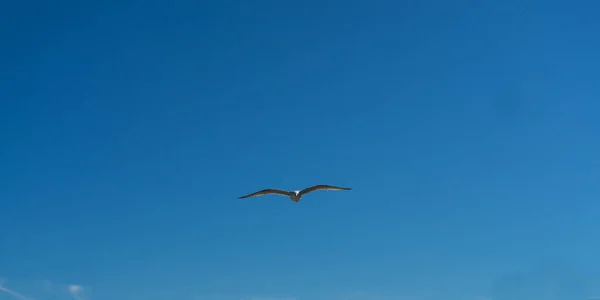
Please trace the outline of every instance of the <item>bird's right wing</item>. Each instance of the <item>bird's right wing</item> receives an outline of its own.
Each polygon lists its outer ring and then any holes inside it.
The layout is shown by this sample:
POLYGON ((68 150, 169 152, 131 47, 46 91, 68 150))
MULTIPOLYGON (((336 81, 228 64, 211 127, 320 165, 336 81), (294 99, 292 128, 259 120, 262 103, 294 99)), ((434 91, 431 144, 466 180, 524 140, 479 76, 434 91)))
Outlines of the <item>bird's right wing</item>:
POLYGON ((317 185, 309 187, 299 192, 301 193, 298 194, 302 195, 318 190, 334 190, 338 191, 343 190, 351 190, 351 188, 342 187, 327 185, 320 184, 322 185, 317 185))
POLYGON ((254 197, 259 196, 270 194, 277 194, 287 196, 291 196, 291 193, 286 191, 275 189, 265 189, 254 193, 243 196, 238 198, 239 199, 254 197))

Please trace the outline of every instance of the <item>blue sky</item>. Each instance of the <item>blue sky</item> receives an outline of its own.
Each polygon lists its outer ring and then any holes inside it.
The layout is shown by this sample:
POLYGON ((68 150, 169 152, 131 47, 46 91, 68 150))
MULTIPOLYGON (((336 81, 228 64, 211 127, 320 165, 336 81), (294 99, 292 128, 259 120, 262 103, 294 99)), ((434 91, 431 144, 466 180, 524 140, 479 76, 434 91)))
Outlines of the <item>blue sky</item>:
POLYGON ((599 5, 591 1, 261 1, 126 1, 100 2, 64 1, 48 3, 7 1, 0 4, 0 183, 0 300, 18 299, 124 299, 238 300, 243 299, 462 300, 571 300, 600 295, 599 185, 600 169, 600 78, 599 5), (353 191, 311 193, 298 204, 278 196, 239 200, 235 198, 262 188, 298 189, 321 183, 353 187, 353 191))

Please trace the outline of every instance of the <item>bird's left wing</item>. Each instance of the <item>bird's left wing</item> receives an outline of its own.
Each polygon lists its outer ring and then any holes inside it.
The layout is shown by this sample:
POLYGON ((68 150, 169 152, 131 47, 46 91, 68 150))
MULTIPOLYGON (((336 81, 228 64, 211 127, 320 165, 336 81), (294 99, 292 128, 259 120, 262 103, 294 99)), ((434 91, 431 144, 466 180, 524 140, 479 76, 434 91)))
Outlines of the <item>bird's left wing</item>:
POLYGON ((351 190, 351 188, 342 187, 327 185, 316 185, 307 188, 299 192, 299 195, 303 195, 309 193, 313 191, 320 190, 338 190, 336 191, 343 190, 351 190))
POLYGON ((290 196, 292 194, 291 193, 286 191, 275 189, 265 189, 254 193, 243 196, 238 198, 239 199, 254 197, 259 196, 270 194, 278 194, 286 196, 290 196))

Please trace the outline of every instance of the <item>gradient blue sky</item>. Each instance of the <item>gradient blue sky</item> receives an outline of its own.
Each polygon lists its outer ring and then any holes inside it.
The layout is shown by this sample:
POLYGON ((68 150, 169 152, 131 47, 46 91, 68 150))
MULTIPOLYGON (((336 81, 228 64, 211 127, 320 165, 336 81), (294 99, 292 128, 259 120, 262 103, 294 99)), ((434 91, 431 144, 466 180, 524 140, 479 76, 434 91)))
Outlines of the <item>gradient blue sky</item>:
MULTIPOLYGON (((600 33, 599 3, 591 1, 313 1, 126 1, 4 1, 0 6, 0 269, 5 288, 39 300, 68 299, 67 284, 84 286, 85 299, 208 300, 251 299, 456 300, 577 300, 600 292, 600 184, 600 33), (240 200, 236 197, 267 187, 297 189, 320 183, 353 187, 351 192, 314 192, 298 204, 277 196, 240 200)), ((0 289, 0 300, 16 299, 0 289)))

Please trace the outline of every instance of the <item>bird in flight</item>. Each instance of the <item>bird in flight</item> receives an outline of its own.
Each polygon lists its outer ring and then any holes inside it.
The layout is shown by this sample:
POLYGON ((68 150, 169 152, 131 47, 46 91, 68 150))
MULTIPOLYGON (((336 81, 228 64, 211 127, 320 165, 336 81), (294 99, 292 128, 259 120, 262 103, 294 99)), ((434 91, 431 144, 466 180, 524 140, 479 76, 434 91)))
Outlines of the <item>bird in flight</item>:
POLYGON ((351 188, 340 187, 328 185, 315 185, 310 187, 309 187, 302 190, 286 191, 281 190, 277 189, 266 189, 250 194, 237 198, 240 199, 247 198, 271 194, 277 194, 286 196, 290 197, 291 201, 295 202, 299 202, 301 200, 302 196, 308 193, 318 190, 337 190, 335 191, 344 190, 351 190, 351 188))

